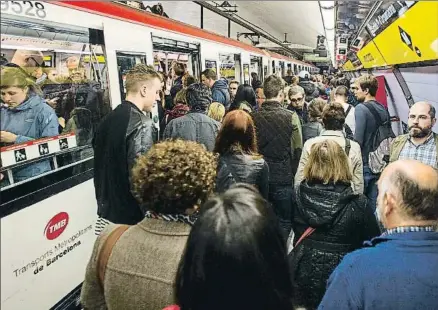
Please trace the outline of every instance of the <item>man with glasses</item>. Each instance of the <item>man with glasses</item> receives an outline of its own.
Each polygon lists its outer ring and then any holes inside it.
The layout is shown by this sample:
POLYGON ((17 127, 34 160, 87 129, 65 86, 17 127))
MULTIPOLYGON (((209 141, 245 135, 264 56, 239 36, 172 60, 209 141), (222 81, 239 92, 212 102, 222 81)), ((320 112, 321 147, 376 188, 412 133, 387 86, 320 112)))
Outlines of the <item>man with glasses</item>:
POLYGON ((289 90, 288 97, 289 95, 290 105, 288 106, 288 110, 296 112, 300 119, 301 125, 302 125, 308 122, 307 109, 307 104, 305 101, 305 90, 300 86, 291 86, 289 90))
POLYGON ((404 135, 399 136, 392 142, 390 153, 390 162, 393 162, 399 159, 410 159, 419 161, 434 168, 438 168, 438 135, 431 130, 436 123, 436 110, 434 106, 427 102, 417 102, 410 108, 408 123, 409 129, 409 133, 404 135))

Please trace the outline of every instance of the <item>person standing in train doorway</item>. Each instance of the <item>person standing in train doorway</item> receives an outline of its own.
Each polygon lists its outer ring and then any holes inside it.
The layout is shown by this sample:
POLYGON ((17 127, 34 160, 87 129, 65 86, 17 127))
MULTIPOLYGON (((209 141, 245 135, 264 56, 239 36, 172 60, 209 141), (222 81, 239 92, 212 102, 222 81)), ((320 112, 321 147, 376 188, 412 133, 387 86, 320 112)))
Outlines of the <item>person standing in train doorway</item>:
POLYGON ((160 99, 161 79, 157 72, 143 64, 138 64, 127 73, 126 80, 126 100, 112 111, 108 115, 99 126, 93 141, 94 155, 94 180, 95 190, 98 206, 98 214, 99 218, 96 225, 96 235, 100 233, 107 224, 111 223, 133 225, 141 221, 144 217, 144 210, 141 210, 137 201, 131 193, 131 171, 137 157, 150 149, 156 140, 157 132, 151 119, 143 113, 150 113, 156 101, 160 99))
POLYGON ((228 111, 231 102, 230 99, 230 93, 229 93, 227 81, 223 79, 217 80, 217 75, 215 71, 211 69, 207 69, 202 72, 202 83, 209 87, 211 89, 213 102, 218 102, 223 104, 228 111))
POLYGON ((409 133, 407 134, 398 136, 392 143, 390 151, 390 162, 393 162, 399 159, 407 159, 416 160, 438 169, 438 134, 433 132, 432 129, 436 122, 436 110, 434 106, 427 102, 416 102, 410 109, 408 122, 409 128, 409 133))
POLYGON ((269 168, 269 199, 278 218, 283 231, 285 240, 287 239, 292 228, 292 221, 295 204, 293 182, 303 148, 301 123, 297 114, 282 107, 282 103, 284 99, 284 81, 279 76, 271 75, 264 80, 264 93, 266 97, 266 101, 262 103, 258 111, 253 113, 252 115, 256 128, 258 147, 260 153, 268 164, 269 168))
POLYGON ((372 172, 369 165, 369 155, 372 150, 374 138, 380 126, 390 120, 389 112, 383 105, 376 101, 376 96, 378 88, 378 82, 376 78, 370 75, 363 75, 356 80, 353 87, 354 94, 360 103, 360 104, 355 107, 355 118, 356 126, 354 135, 354 139, 358 142, 361 147, 364 173, 364 194, 367 196, 369 204, 374 211, 376 209, 377 191, 377 187, 376 183, 380 175, 372 172), (380 119, 376 119, 378 115, 380 119))

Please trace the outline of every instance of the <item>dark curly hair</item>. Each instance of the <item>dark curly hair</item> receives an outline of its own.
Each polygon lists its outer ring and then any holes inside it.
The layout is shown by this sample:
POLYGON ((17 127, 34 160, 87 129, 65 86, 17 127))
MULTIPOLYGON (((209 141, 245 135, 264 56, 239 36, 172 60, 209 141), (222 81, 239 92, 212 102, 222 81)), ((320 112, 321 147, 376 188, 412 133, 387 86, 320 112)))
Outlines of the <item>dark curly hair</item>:
POLYGON ((195 142, 179 140, 173 140, 155 144, 148 153, 139 157, 133 169, 133 190, 134 194, 139 201, 142 208, 159 213, 170 214, 182 214, 187 210, 206 201, 213 192, 215 185, 217 162, 217 156, 207 151, 204 146, 195 142))

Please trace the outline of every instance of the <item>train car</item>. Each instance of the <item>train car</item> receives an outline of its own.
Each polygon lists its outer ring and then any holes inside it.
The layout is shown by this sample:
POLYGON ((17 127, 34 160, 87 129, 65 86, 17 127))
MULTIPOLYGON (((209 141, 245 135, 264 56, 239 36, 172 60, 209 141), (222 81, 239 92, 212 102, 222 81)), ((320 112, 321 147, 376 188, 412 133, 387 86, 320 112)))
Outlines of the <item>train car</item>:
POLYGON ((168 72, 173 60, 185 63, 189 72, 199 79, 203 69, 210 68, 223 78, 251 84, 251 73, 256 72, 261 80, 269 74, 285 75, 287 68, 296 73, 302 70, 314 72, 318 69, 310 64, 280 55, 264 51, 243 43, 169 19, 143 12, 120 4, 109 2, 64 1, 56 2, 25 1, 1 1, 1 59, 35 69, 34 74, 43 81, 42 86, 46 101, 51 101, 59 119, 60 130, 58 135, 21 144, 3 145, 1 149, 1 277, 1 309, 74 309, 78 304, 78 298, 86 267, 95 239, 94 228, 97 212, 93 181, 93 153, 90 137, 100 120, 112 109, 121 103, 124 95, 124 74, 137 63, 152 65, 159 71, 168 72), (67 130, 74 115, 84 110, 91 111, 88 136, 67 130), (16 171, 42 162, 50 164, 49 171, 22 179, 16 177, 16 171), (71 104, 81 102, 81 108, 71 104))

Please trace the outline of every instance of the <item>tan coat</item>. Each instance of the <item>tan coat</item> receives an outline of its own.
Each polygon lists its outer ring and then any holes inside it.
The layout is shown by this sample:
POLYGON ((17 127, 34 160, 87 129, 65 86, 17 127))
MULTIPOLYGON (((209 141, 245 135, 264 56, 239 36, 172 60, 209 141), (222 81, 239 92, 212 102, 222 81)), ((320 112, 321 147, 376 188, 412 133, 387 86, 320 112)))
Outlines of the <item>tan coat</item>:
MULTIPOLYGON (((337 131, 325 130, 320 136, 310 139, 305 142, 299 164, 297 172, 295 176, 295 187, 296 189, 303 180, 304 168, 307 163, 311 148, 313 144, 327 140, 332 140, 336 142, 345 150, 345 138, 342 131, 337 131)), ((349 155, 350 170, 353 176, 352 187, 354 192, 358 194, 363 194, 364 189, 363 170, 363 165, 361 151, 360 147, 358 143, 350 140, 351 147, 349 155)))
POLYGON ((114 247, 107 266, 104 285, 105 297, 100 288, 96 269, 98 253, 104 241, 116 225, 111 225, 106 228, 96 241, 90 261, 87 267, 85 280, 82 287, 81 300, 84 309, 97 310, 110 309, 117 310, 121 309, 126 310, 136 309, 149 310, 158 310, 175 303, 173 291, 177 269, 187 241, 191 226, 180 222, 167 222, 163 220, 145 218, 142 222, 129 228, 121 237, 114 247))

